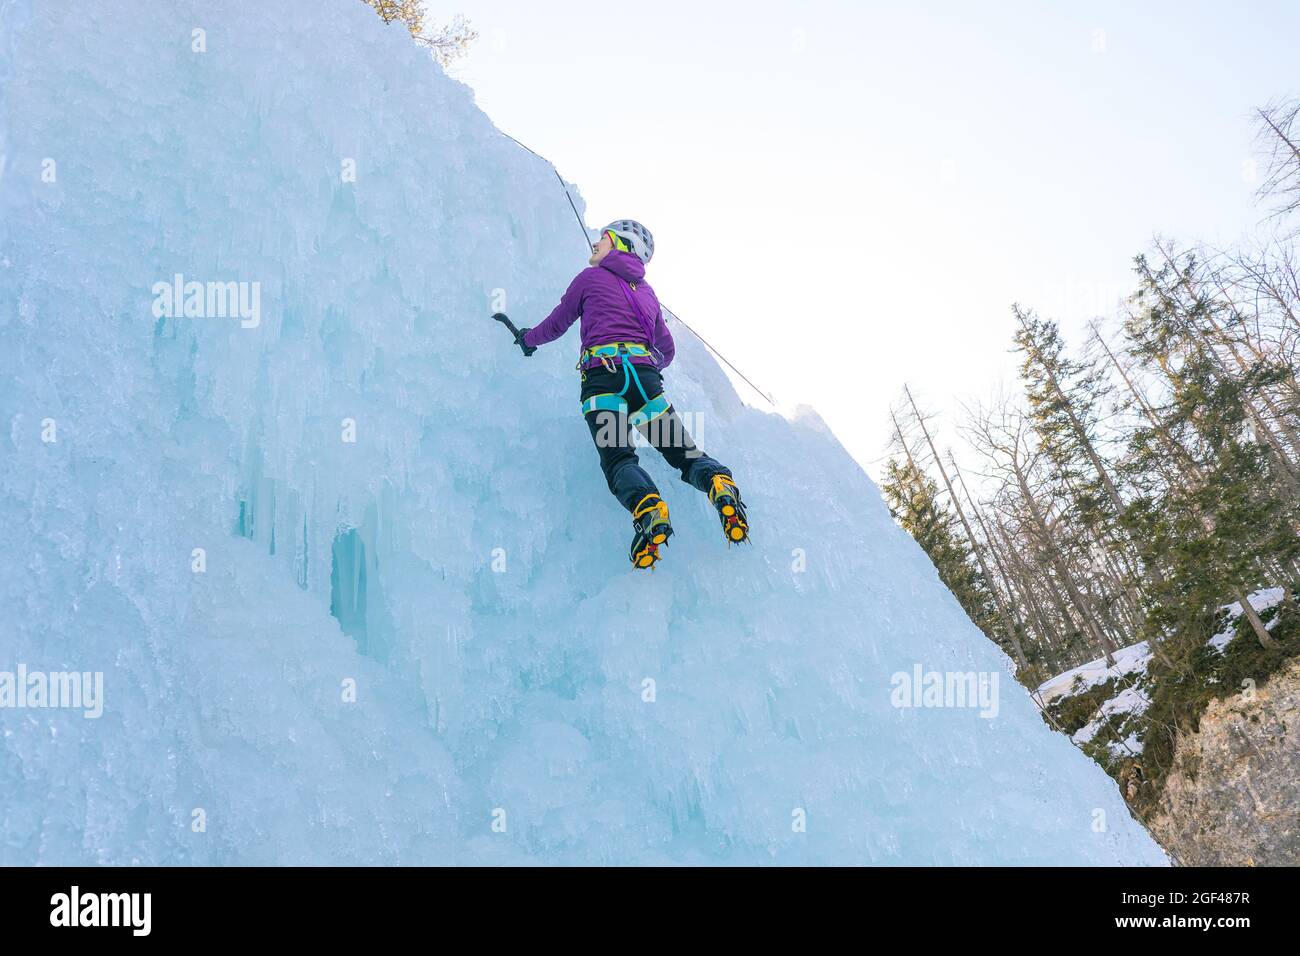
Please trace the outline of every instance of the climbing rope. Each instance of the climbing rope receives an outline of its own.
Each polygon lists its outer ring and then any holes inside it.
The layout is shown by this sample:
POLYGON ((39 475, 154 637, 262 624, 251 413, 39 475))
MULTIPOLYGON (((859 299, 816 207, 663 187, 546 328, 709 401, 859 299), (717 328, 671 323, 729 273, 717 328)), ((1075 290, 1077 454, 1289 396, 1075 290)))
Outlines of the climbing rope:
MULTIPOLYGON (((711 352, 756 392, 776 408, 776 403, 769 394, 758 387, 719 351, 711 345, 696 331, 673 311, 661 303, 661 307, 691 333, 711 352)), ((591 247, 590 234, 573 200, 566 183, 554 163, 504 131, 499 132, 550 166, 563 188, 569 204, 582 231, 584 245, 589 251, 591 247)))

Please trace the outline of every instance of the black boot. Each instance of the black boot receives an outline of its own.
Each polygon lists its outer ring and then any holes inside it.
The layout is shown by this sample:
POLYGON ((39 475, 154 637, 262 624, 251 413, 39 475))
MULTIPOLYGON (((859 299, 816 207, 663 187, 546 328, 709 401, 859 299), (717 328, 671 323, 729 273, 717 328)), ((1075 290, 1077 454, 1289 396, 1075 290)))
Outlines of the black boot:
POLYGON ((744 505, 738 487, 729 475, 719 473, 713 477, 709 491, 709 498, 719 513, 723 532, 729 543, 739 543, 748 540, 749 532, 744 505))
POLYGON ((653 493, 645 495, 633 510, 634 537, 630 554, 631 561, 638 568, 652 568, 662 556, 660 548, 673 533, 669 520, 668 506, 658 495, 653 493))

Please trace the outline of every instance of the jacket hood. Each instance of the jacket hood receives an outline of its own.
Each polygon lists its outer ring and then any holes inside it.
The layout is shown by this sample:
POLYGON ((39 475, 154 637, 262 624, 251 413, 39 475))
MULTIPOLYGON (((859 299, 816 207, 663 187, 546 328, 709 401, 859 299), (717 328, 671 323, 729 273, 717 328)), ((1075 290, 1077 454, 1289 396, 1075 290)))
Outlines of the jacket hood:
POLYGON ((633 254, 617 250, 612 250, 597 264, 630 283, 638 283, 645 277, 645 265, 633 254))

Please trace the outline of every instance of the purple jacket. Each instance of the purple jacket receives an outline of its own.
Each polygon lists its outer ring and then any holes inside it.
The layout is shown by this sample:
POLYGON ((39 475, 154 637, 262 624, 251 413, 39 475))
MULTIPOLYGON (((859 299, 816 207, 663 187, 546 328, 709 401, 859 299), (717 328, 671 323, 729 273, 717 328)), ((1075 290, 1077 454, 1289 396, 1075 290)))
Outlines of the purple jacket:
MULTIPOLYGON (((532 348, 557 340, 581 316, 581 349, 618 342, 641 343, 655 348, 664 356, 660 368, 666 368, 674 358, 675 346, 656 296, 650 285, 643 281, 646 267, 635 255, 613 249, 596 266, 585 269, 573 279, 558 305, 544 321, 524 334, 524 343, 532 348)), ((657 364, 650 357, 633 358, 636 364, 657 364)))

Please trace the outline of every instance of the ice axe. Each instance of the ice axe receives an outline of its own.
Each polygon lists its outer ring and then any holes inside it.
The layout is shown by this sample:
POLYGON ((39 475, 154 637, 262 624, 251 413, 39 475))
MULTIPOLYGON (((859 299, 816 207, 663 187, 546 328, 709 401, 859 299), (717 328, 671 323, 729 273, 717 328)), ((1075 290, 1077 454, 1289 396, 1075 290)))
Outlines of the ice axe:
POLYGON ((498 312, 491 315, 492 319, 502 323, 512 334, 516 344, 519 345, 525 356, 530 356, 536 351, 536 347, 530 347, 524 344, 523 336, 528 329, 521 330, 517 328, 505 313, 498 312))

